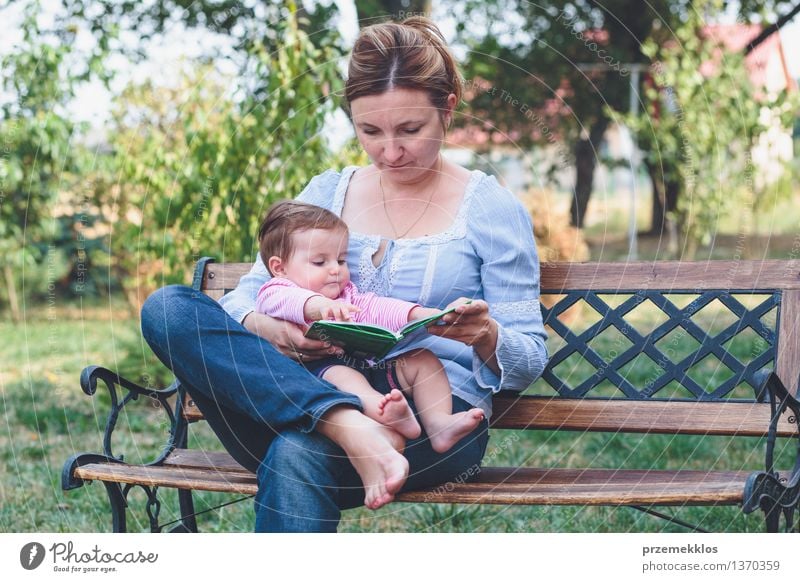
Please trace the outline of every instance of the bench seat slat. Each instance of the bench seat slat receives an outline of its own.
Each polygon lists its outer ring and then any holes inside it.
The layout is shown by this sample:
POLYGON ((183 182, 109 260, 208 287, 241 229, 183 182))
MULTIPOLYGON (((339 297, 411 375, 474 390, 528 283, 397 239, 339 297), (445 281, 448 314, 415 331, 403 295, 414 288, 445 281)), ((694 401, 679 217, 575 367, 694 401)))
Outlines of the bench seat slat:
POLYGON ((461 484, 455 483, 438 487, 430 491, 409 492, 398 496, 398 501, 421 502, 557 505, 735 505, 742 502, 745 481, 750 473, 745 471, 689 471, 643 470, 500 468, 484 468, 475 481, 461 484))
POLYGON ((252 473, 240 465, 231 455, 224 451, 207 451, 196 449, 175 449, 164 461, 164 465, 177 467, 205 469, 211 467, 224 471, 243 472, 247 474, 252 473))
MULTIPOLYGON (((540 429, 638 433, 671 434, 766 436, 770 420, 770 408, 768 404, 741 402, 640 401, 617 399, 583 399, 528 397, 496 397, 493 402, 492 427, 512 429, 540 429)), ((791 436, 797 433, 796 426, 788 423, 789 411, 780 420, 778 430, 778 436, 791 436)))
MULTIPOLYGON (((545 505, 636 505, 640 504, 669 505, 733 505, 741 503, 745 483, 750 471, 698 471, 582 469, 497 468, 489 467, 481 469, 474 481, 467 483, 449 483, 432 489, 403 493, 396 500, 408 502, 475 503, 545 505)), ((111 464, 91 464, 76 469, 76 475, 82 479, 127 483, 142 483, 146 485, 225 492, 252 495, 258 490, 255 475, 243 468, 224 452, 207 452, 178 449, 171 455, 167 466, 152 467, 111 464)))
POLYGON ((224 471, 210 465, 204 468, 188 468, 169 466, 149 466, 106 463, 88 464, 75 470, 75 475, 84 480, 92 480, 176 488, 180 489, 210 491, 246 494, 255 494, 257 490, 255 474, 244 471, 224 471))

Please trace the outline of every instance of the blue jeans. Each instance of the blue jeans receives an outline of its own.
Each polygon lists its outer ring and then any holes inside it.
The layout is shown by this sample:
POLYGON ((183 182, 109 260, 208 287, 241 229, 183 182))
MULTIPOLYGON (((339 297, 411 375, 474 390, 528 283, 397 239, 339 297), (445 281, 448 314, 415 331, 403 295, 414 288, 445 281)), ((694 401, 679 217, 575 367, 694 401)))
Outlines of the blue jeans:
MULTIPOLYGON (((279 352, 269 343, 230 318, 217 302, 187 287, 169 286, 154 292, 143 305, 141 326, 144 338, 162 362, 170 368, 192 397, 225 448, 237 461, 257 474, 256 531, 288 532, 336 531, 342 509, 362 505, 364 496, 360 479, 341 449, 333 442, 314 431, 317 421, 333 407, 343 405, 361 408, 358 397, 340 391, 279 352)), ((407 445, 405 454, 410 463, 410 474, 404 489, 436 485, 458 477, 480 463, 489 436, 485 420, 477 429, 444 454, 435 453, 424 434, 407 445)), ((470 408, 463 400, 453 397, 453 412, 470 408)), ((386 386, 376 385, 376 389, 386 391, 386 386)))

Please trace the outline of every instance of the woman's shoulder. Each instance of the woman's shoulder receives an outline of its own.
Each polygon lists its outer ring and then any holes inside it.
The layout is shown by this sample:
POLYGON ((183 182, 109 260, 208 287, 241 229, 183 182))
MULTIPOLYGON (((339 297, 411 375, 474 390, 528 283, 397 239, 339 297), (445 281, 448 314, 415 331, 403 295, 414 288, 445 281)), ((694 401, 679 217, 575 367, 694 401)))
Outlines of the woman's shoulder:
POLYGON ((354 166, 350 166, 339 170, 333 169, 329 169, 313 177, 305 188, 300 194, 297 199, 301 201, 316 205, 330 210, 333 207, 338 194, 342 188, 343 185, 346 190, 346 183, 354 171, 359 168, 354 166))
POLYGON ((487 174, 480 170, 473 170, 472 185, 470 196, 470 217, 473 223, 485 226, 490 228, 502 222, 495 222, 506 220, 510 217, 528 216, 527 211, 519 198, 510 190, 501 184, 495 176, 487 174))

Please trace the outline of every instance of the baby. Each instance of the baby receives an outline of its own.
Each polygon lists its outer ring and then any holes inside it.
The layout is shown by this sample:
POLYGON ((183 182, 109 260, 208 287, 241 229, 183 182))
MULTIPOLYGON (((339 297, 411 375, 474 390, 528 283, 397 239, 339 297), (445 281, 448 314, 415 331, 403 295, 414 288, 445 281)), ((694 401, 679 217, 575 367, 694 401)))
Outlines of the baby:
MULTIPOLYGON (((376 324, 396 331, 411 321, 440 313, 440 311, 396 299, 360 292, 351 281, 346 260, 349 234, 346 224, 332 212, 313 205, 285 200, 274 205, 263 220, 258 234, 261 257, 273 278, 260 288, 256 302, 256 311, 273 317, 305 325, 317 320, 330 319, 376 324)), ((358 396, 368 417, 395 430, 405 438, 412 439, 420 436, 421 429, 404 395, 414 399, 423 426, 435 451, 443 453, 477 427, 485 415, 479 407, 453 415, 449 380, 438 357, 426 349, 416 349, 386 363, 389 386, 398 386, 385 395, 375 391, 359 371, 344 364, 353 360, 330 359, 305 363, 308 369, 341 390, 358 396)))

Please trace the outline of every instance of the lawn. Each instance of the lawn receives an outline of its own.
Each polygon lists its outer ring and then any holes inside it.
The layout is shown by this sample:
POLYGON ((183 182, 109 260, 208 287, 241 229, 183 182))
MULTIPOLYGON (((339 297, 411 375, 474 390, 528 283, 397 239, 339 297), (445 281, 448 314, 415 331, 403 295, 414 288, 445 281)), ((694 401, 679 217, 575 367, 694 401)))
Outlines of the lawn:
MULTIPOLYGON (((0 356, 0 403, 4 425, 0 445, 4 471, 0 480, 0 532, 52 531, 63 532, 110 531, 110 516, 104 488, 97 482, 67 493, 60 491, 60 470, 65 459, 76 452, 101 451, 101 438, 110 399, 100 391, 91 399, 82 393, 77 382, 81 368, 91 364, 147 372, 141 382, 159 376, 141 343, 136 319, 101 311, 84 312, 74 309, 56 313, 41 312, 21 325, 0 323, 0 336, 8 340, 0 356)), ((649 468, 761 468, 765 444, 757 439, 734 442, 724 437, 673 437, 661 435, 614 435, 566 433, 494 431, 487 453, 493 464, 649 468)), ((681 528, 627 508, 589 508, 414 505, 395 503, 375 512, 362 509, 346 511, 340 531, 477 532, 572 532, 685 531, 681 528)), ((120 421, 113 450, 133 460, 153 459, 167 438, 164 412, 139 402, 120 421)), ((743 516, 738 508, 686 508, 663 510, 710 530, 738 532, 764 531, 761 515, 743 516)), ((252 501, 247 500, 198 517, 201 531, 247 532, 253 524, 252 501)), ((136 489, 131 497, 130 531, 147 530, 144 493, 136 489)), ((217 449, 216 439, 202 423, 190 434, 193 447, 217 449)), ((237 499, 224 494, 202 493, 195 496, 198 511, 237 499)), ((631 382, 642 381, 654 373, 644 360, 627 369, 631 382)), ((177 518, 175 495, 167 495, 161 513, 161 522, 177 518)), ((742 357, 764 349, 746 339, 729 347, 742 357)), ((609 336, 596 346, 599 352, 610 352, 616 340, 609 336)), ((584 364, 576 361, 566 373, 581 377, 584 364)), ((709 311, 710 325, 719 325, 718 315, 709 311)), ((700 372, 713 375, 721 372, 717 368, 700 372)), ((546 390, 535 385, 531 392, 546 390)), ((645 320, 656 315, 643 313, 645 320)))

